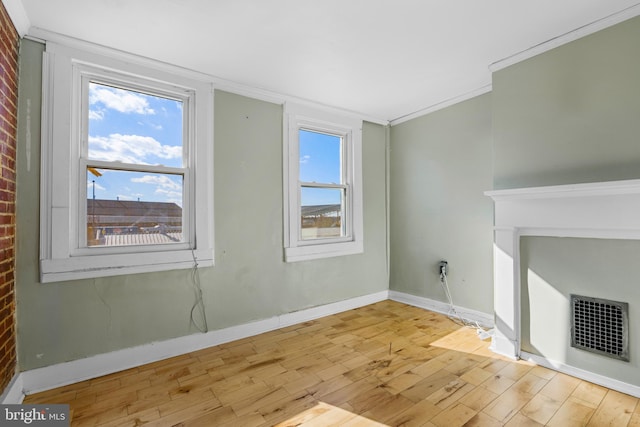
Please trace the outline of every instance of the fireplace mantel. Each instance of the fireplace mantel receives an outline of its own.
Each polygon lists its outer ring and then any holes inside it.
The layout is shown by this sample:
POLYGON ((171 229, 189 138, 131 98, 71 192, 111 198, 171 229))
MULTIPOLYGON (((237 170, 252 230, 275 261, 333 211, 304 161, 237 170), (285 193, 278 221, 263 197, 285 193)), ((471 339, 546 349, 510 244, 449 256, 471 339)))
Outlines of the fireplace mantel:
POLYGON ((484 193, 494 200, 494 304, 495 328, 491 348, 494 352, 516 359, 520 357, 521 331, 520 316, 521 312, 520 301, 520 236, 578 237, 583 238, 625 239, 640 240, 640 180, 615 181, 488 191, 484 193))

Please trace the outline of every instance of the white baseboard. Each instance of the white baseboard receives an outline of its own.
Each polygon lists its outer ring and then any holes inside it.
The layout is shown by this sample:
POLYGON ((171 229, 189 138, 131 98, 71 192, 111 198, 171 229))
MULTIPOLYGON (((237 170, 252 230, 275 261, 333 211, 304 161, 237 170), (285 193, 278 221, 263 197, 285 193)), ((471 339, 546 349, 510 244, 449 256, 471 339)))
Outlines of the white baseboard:
MULTIPOLYGON (((427 298, 396 291, 389 291, 389 299, 410 305, 447 315, 449 314, 450 307, 447 303, 427 298)), ((458 306, 454 306, 456 311, 465 321, 469 321, 473 323, 477 322, 481 326, 490 328, 494 328, 494 315, 458 306)))
POLYGON ((196 334, 115 351, 68 362, 22 372, 18 376, 12 389, 11 399, 2 403, 21 403, 23 395, 39 392, 116 372, 187 353, 259 334, 292 325, 357 308, 389 299, 388 290, 376 293, 285 314, 262 320, 212 331, 204 334, 196 334))
POLYGON ((521 352, 520 358, 537 364, 581 379, 596 384, 636 397, 640 397, 640 386, 627 383, 578 368, 534 354, 525 352, 521 352))
POLYGON ((23 390, 24 388, 21 374, 16 373, 0 397, 0 404, 21 404, 25 396, 23 390))

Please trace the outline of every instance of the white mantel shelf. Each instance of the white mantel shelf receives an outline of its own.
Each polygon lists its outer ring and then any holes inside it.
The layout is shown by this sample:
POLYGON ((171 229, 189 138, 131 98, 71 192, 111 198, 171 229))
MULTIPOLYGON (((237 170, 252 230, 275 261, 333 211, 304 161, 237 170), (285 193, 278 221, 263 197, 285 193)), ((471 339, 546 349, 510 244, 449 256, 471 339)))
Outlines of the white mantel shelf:
POLYGON ((521 349, 520 296, 520 236, 542 236, 640 240, 640 179, 603 182, 498 190, 484 192, 494 200, 494 297, 495 331, 491 347, 494 352, 513 358, 519 358, 521 349))
POLYGON ((631 180, 600 182, 534 187, 486 191, 484 194, 490 197, 495 201, 526 199, 553 198, 568 197, 585 197, 605 195, 626 194, 635 194, 640 193, 640 179, 631 180))

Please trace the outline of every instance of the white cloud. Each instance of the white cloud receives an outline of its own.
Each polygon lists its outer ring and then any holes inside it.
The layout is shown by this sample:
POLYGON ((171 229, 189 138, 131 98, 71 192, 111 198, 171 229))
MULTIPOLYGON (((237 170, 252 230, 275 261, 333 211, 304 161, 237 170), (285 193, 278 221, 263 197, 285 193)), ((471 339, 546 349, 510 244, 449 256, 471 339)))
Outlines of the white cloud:
POLYGON ((145 175, 139 178, 134 178, 130 180, 133 182, 153 185, 157 186, 154 192, 157 195, 161 195, 164 201, 174 203, 182 207, 182 187, 180 182, 176 182, 165 175, 145 175))
POLYGON ((139 178, 132 178, 131 181, 136 183, 140 183, 157 185, 158 187, 155 192, 158 194, 167 194, 172 192, 181 196, 181 192, 182 188, 181 184, 171 179, 165 175, 145 175, 139 178))
POLYGON ((180 206, 182 206, 182 193, 181 191, 177 191, 169 190, 162 188, 157 188, 155 192, 157 194, 161 195, 165 198, 167 202, 171 202, 175 203, 180 206))
POLYGON ((100 137, 89 136, 89 157, 96 160, 113 161, 118 161, 136 164, 149 164, 152 157, 157 157, 163 159, 180 159, 182 155, 182 147, 178 146, 163 145, 152 137, 135 135, 112 134, 107 137, 99 136, 100 137))
POLYGON ((91 180, 88 180, 87 183, 87 188, 93 191, 94 185, 96 190, 105 190, 107 189, 98 183, 91 180))
POLYGON ((305 155, 301 157, 300 162, 302 164, 308 163, 308 162, 311 158, 311 156, 309 155, 305 155))
POLYGON ((89 119, 92 120, 102 120, 104 117, 104 111, 102 110, 90 110, 89 113, 89 119))
POLYGON ((99 103, 103 104, 107 108, 113 109, 122 113, 134 113, 146 115, 152 115, 156 112, 151 108, 145 96, 134 92, 120 89, 101 86, 90 85, 89 103, 92 105, 99 103))

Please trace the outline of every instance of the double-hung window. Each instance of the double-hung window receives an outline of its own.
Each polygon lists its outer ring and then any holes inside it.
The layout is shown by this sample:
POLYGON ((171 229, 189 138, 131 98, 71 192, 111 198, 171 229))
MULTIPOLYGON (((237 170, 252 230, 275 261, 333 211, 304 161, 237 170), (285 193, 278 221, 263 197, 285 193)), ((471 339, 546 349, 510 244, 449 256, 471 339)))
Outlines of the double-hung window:
POLYGON ((213 97, 211 84, 176 72, 116 57, 49 43, 47 47, 43 77, 44 88, 41 187, 41 278, 42 282, 192 267, 196 261, 200 265, 212 265, 212 145, 213 97))
POLYGON ((363 249, 362 200, 361 120, 332 112, 289 103, 285 105, 284 123, 284 144, 285 238, 285 261, 298 261, 360 253, 363 249))

